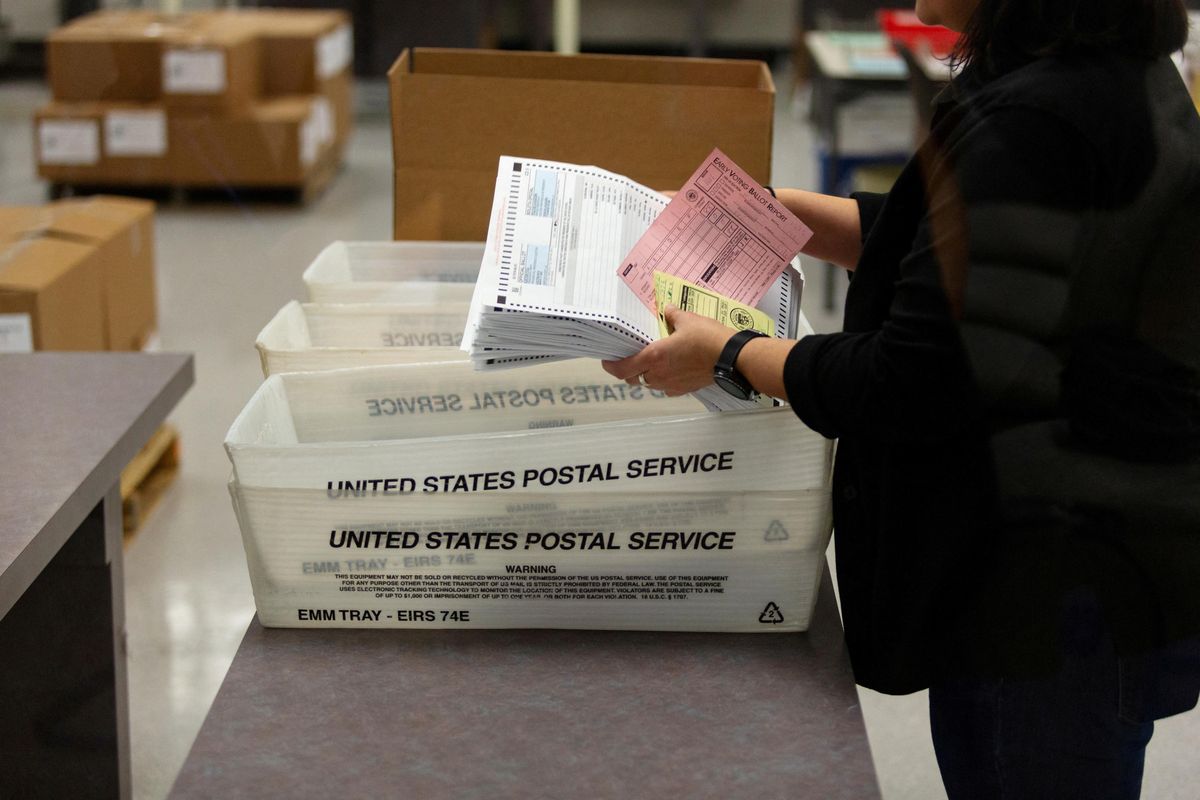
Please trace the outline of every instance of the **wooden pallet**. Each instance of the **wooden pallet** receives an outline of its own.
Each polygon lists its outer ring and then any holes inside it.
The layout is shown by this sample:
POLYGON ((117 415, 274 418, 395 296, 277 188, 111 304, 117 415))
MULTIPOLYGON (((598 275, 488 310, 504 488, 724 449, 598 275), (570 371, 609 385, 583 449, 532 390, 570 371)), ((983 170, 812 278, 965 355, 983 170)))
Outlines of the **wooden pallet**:
POLYGON ((226 204, 232 201, 262 205, 305 205, 320 195, 330 180, 323 174, 315 176, 304 184, 295 186, 246 186, 136 185, 109 183, 89 183, 51 182, 47 188, 47 198, 52 201, 73 197, 86 197, 101 194, 113 194, 151 200, 160 205, 183 205, 226 204))
POLYGON ((180 204, 227 203, 232 200, 250 203, 300 205, 308 204, 321 196, 343 167, 342 161, 326 160, 311 170, 302 183, 294 185, 265 186, 232 184, 199 185, 166 183, 160 184, 131 184, 123 183, 52 181, 47 185, 47 196, 49 200, 105 194, 114 194, 151 200, 161 205, 180 204))
POLYGON ((124 532, 127 539, 136 533, 175 476, 180 460, 180 445, 178 433, 171 425, 161 425, 142 449, 121 472, 120 489, 122 499, 124 532))

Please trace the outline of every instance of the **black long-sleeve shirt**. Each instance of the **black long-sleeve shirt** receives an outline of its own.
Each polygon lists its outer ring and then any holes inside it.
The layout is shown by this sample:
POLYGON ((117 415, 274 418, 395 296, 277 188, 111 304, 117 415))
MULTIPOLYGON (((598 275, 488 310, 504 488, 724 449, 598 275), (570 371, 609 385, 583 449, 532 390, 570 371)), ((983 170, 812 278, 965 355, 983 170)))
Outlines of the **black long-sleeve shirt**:
MULTIPOLYGON (((858 195, 864 244, 847 296, 843 333, 803 337, 791 351, 783 373, 789 401, 804 423, 839 442, 834 481, 835 541, 846 637, 859 683, 886 692, 911 692, 969 669, 1001 669, 1002 651, 1023 638, 1053 637, 1053 599, 1062 588, 1083 582, 1098 589, 1113 608, 1153 595, 1158 632, 1147 644, 1200 627, 1200 590, 1183 579, 1200 574, 1200 222, 1200 121, 1173 64, 1111 56, 1045 58, 983 84, 968 69, 939 100, 931 135, 886 196, 858 195), (1122 547, 1149 527, 1162 536, 1142 537, 1115 567, 1096 552, 1097 535, 1122 547), (1133 578, 1151 585, 1123 593, 1133 578)), ((1114 628, 1144 629, 1148 616, 1114 611, 1114 628)))

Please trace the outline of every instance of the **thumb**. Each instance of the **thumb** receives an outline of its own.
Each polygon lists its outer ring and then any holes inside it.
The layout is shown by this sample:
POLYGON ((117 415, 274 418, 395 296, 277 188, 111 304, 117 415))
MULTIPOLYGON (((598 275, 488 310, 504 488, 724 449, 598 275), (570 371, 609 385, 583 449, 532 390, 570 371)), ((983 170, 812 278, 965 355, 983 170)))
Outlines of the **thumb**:
POLYGON ((669 327, 673 330, 685 315, 676 305, 667 303, 663 309, 663 316, 669 327))

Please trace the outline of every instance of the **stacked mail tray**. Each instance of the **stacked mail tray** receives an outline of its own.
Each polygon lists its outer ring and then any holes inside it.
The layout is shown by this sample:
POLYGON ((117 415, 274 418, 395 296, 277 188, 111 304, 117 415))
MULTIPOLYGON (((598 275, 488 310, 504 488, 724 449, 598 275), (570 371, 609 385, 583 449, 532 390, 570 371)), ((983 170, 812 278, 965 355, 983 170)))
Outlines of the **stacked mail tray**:
POLYGON ((269 626, 436 627, 538 627, 763 632, 805 630, 811 614, 830 530, 830 443, 798 422, 789 408, 706 414, 692 398, 673 398, 613 380, 592 360, 478 374, 466 361, 271 375, 257 391, 227 434, 226 448, 233 465, 231 491, 242 532, 260 619, 269 626))
POLYGON ((409 304, 457 302, 469 303, 479 271, 484 249, 483 243, 461 242, 357 242, 335 241, 323 250, 303 274, 310 301, 318 303, 402 303, 409 304))
POLYGON ((255 344, 260 354, 264 376, 282 372, 322 370, 371 365, 466 360, 467 356, 459 347, 468 311, 467 304, 460 302, 437 305, 369 304, 302 304, 292 300, 280 310, 258 335, 255 344))

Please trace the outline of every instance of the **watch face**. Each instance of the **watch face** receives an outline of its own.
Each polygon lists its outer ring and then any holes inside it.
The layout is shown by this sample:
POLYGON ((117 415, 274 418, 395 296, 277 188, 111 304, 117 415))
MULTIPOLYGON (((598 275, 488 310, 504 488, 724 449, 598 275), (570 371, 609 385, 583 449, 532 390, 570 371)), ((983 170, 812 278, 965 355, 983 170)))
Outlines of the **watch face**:
POLYGON ((731 395, 739 399, 746 400, 751 399, 751 390, 749 386, 738 380, 733 376, 720 372, 714 373, 714 382, 726 392, 731 395))

